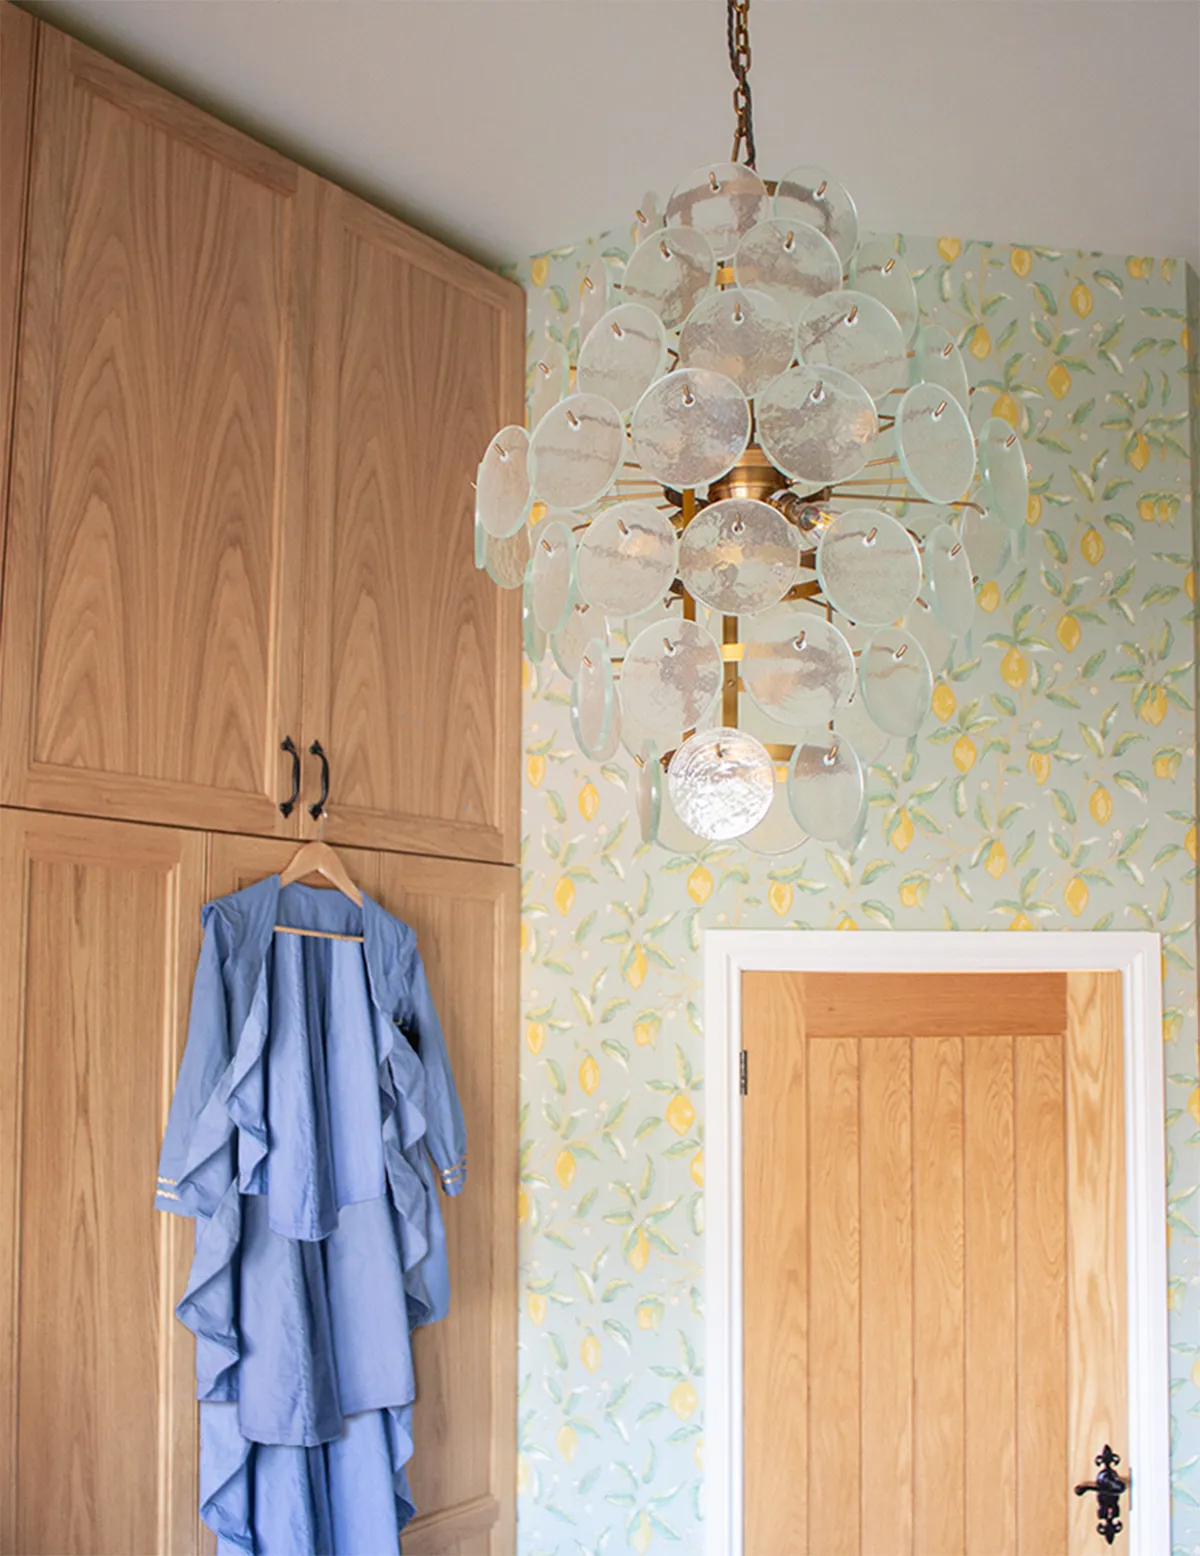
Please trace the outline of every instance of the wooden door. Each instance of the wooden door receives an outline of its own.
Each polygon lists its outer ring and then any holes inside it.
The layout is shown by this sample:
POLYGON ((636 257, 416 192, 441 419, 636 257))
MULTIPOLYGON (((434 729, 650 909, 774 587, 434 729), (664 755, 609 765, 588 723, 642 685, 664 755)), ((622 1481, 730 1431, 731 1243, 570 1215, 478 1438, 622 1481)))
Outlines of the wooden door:
POLYGON ((745 1549, 748 1556, 1083 1556, 1099 1549, 1095 1499, 1071 1494, 1105 1444, 1127 1454, 1122 1020, 1120 974, 878 975, 752 973, 743 977, 743 1037, 749 1075, 743 1115, 743 1234, 745 1549))
POLYGON ((326 183, 321 194, 318 309, 311 427, 313 544, 307 550, 305 740, 320 739, 331 762, 329 839, 357 845, 510 862, 519 858, 519 601, 473 567, 473 482, 478 461, 495 429, 523 417, 524 305, 520 289, 326 183))
POLYGON ((24 253, 25 213, 32 112, 36 24, 31 16, 0 0, 0 147, 4 148, 0 157, 0 581, 2 585, 7 503, 8 467, 21 273, 24 253))
MULTIPOLYGON (((460 1199, 443 1199, 451 1282, 451 1309, 448 1318, 416 1333, 417 1396, 414 1422, 415 1454, 409 1475, 419 1513, 402 1538, 405 1556, 514 1556, 515 1540, 517 1256, 517 1050, 519 873, 512 867, 346 849, 339 850, 357 885, 414 928, 446 1040, 465 1116, 468 1142, 468 1186, 460 1199)), ((211 886, 214 896, 235 890, 285 866, 291 849, 265 840, 219 836, 212 841, 211 886)))
POLYGON ((194 1347, 172 1312, 191 1264, 191 1227, 153 1208, 158 1153, 184 1037, 203 895, 204 838, 186 831, 0 810, 0 1421, 0 1550, 25 1556, 129 1556, 198 1550, 194 1347))
POLYGON ((3 689, 0 797, 9 804, 179 824, 291 834, 297 823, 279 815, 291 768, 278 748, 286 733, 300 739, 299 535, 304 509, 303 468, 316 178, 50 28, 41 28, 38 58, 0 667, 3 689))

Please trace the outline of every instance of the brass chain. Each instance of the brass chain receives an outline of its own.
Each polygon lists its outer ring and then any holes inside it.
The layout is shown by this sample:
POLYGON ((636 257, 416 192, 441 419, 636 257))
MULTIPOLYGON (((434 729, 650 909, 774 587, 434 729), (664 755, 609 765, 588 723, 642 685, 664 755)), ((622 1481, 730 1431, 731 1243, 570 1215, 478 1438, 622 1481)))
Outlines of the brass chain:
POLYGON ((756 160, 751 91, 748 77, 751 64, 751 52, 749 36, 749 0, 727 0, 727 39, 730 64, 735 78, 735 88, 733 94, 736 122, 731 161, 743 160, 746 165, 754 169, 756 160), (739 153, 744 147, 744 157, 739 157, 739 153))

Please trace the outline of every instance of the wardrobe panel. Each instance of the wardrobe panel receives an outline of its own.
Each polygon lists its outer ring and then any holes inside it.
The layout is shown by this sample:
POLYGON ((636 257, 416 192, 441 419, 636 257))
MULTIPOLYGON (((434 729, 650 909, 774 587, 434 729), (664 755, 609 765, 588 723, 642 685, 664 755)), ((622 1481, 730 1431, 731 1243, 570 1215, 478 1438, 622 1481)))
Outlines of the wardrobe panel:
POLYGON ((24 249, 25 218, 37 25, 31 16, 0 0, 0 146, 4 147, 0 160, 0 579, 2 583, 7 503, 8 467, 21 274, 24 249))
POLYGON ((2 794, 6 803, 143 820, 290 834, 297 823, 278 812, 292 769, 278 747, 287 732, 298 738, 300 638, 298 590, 316 178, 50 28, 42 28, 37 75, 0 673, 4 684, 2 794))

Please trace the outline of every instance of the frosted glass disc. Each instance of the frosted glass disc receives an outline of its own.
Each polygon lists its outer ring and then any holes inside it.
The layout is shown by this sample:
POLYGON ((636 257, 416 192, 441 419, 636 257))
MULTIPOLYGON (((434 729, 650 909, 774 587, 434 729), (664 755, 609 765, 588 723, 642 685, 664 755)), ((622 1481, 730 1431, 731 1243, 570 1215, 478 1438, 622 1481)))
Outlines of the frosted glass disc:
POLYGON ((703 232, 687 227, 676 227, 656 231, 639 243, 631 257, 622 278, 622 291, 626 300, 644 304, 657 314, 668 330, 680 325, 700 298, 713 284, 717 264, 710 242, 703 232))
POLYGON ((784 373, 756 398, 756 414, 759 443, 774 465, 798 483, 811 483, 814 489, 854 476, 865 465, 878 432, 878 421, 873 401, 867 391, 850 376, 830 367, 813 368, 805 366, 784 373))
POLYGON ((762 710, 781 722, 801 726, 826 724, 833 719, 837 709, 852 695, 856 684, 854 659, 849 645, 838 628, 812 612, 783 607, 757 618, 745 633, 745 650, 741 665, 742 680, 752 699, 762 710))
POLYGON ((1020 439, 1007 422, 994 416, 984 423, 979 440, 979 457, 986 501, 990 514, 1010 529, 1020 529, 1026 522, 1028 503, 1028 473, 1020 439))
POLYGON ((510 536, 500 537, 488 534, 485 538, 485 567, 488 574, 497 585, 504 589, 515 589, 523 586, 526 572, 530 559, 531 545, 529 526, 523 525, 510 536))
POLYGON ((533 606, 532 580, 533 576, 533 563, 531 558, 527 566, 522 590, 522 634, 524 654, 533 664, 540 664, 544 656, 547 644, 547 635, 537 621, 533 606))
POLYGON ((761 742, 739 729, 716 728, 694 735, 680 746, 670 761, 667 774, 669 794, 679 818, 699 836, 714 841, 738 838, 761 822, 770 807, 775 783, 774 766, 761 742))
POLYGON ((711 292, 698 303, 683 325, 679 346, 680 365, 712 370, 732 379, 750 399, 791 364, 795 351, 795 326, 776 301, 765 294, 733 287, 711 292))
POLYGON ((744 452, 749 439, 751 424, 750 408, 744 394, 732 380, 711 371, 696 368, 675 370, 650 386, 633 411, 631 428, 634 459, 651 479, 678 490, 706 485, 728 472, 744 452))
POLYGON ((801 317, 796 334, 797 355, 802 363, 812 366, 827 364, 839 369, 860 382, 876 402, 907 380, 906 348, 900 326, 886 307, 873 298, 856 291, 831 292, 813 301, 801 317))
POLYGON ((591 262, 581 278, 579 287, 578 340, 583 342, 596 323, 609 308, 611 284, 607 267, 603 259, 597 258, 591 262))
POLYGON ((754 171, 740 164, 714 163, 693 172, 673 193, 666 209, 667 224, 694 228, 706 234, 719 261, 731 258, 741 237, 753 226, 770 214, 770 199, 764 183, 754 171))
POLYGON ((656 746, 651 742, 643 752, 638 754, 635 778, 635 803, 642 843, 651 844, 657 842, 662 809, 664 782, 665 778, 656 746))
POLYGON ((872 720, 866 707, 859 688, 856 683, 853 693, 837 713, 837 725, 839 730, 850 742, 863 765, 864 769, 881 758, 892 737, 872 720))
POLYGON ((667 353, 665 332, 659 317, 643 304, 626 302, 608 310, 593 328, 580 348, 576 384, 581 393, 598 395, 626 413, 664 369, 667 353))
POLYGON ((602 614, 576 598, 564 626, 550 636, 550 644, 552 655, 559 669, 569 680, 573 680, 578 672, 587 643, 603 629, 604 624, 602 614))
POLYGON ((860 685, 865 704, 872 721, 889 734, 910 737, 919 731, 929 710, 932 694, 932 677, 928 660, 917 639, 903 629, 887 627, 874 634, 861 656, 859 666, 860 685))
POLYGON ((911 387, 901 399, 895 422, 896 445, 903 471, 920 496, 937 503, 948 503, 961 498, 970 485, 975 471, 975 442, 967 416, 956 400, 938 385, 921 383, 911 387))
POLYGON ((975 613, 975 604, 972 570, 965 545, 953 529, 944 525, 936 528, 926 539, 924 547, 924 562, 929 602, 940 625, 955 639, 964 635, 971 629, 975 613))
POLYGON ((476 521, 485 532, 500 537, 511 535, 524 524, 531 504, 531 491, 527 465, 529 437, 523 428, 511 424, 494 435, 478 467, 476 479, 476 521))
POLYGON ((979 514, 973 509, 965 509, 959 529, 965 544, 975 579, 984 581, 995 580, 1008 562, 1010 550, 1010 532, 994 517, 979 514))
POLYGON ((665 594, 675 577, 678 545, 674 529, 667 516, 648 500, 634 500, 615 505, 594 518, 579 542, 577 561, 578 588, 584 599, 610 616, 633 616, 649 608, 665 594))
POLYGON ((625 454, 625 430, 619 411, 608 401, 596 395, 576 394, 568 397, 549 410, 535 429, 530 440, 528 460, 529 475, 535 495, 552 507, 573 508, 587 506, 605 493, 618 472, 625 454))
POLYGON ((794 817, 806 833, 820 841, 837 842, 853 829, 861 808, 864 791, 863 772, 857 755, 847 739, 836 730, 812 729, 798 736, 789 766, 788 795, 794 817))
POLYGON ((892 312, 899 324, 906 343, 912 340, 919 320, 919 308, 914 285, 904 259, 896 253, 891 242, 886 240, 872 240, 858 249, 850 265, 851 282, 855 289, 873 296, 892 312))
POLYGON ((586 644, 579 668, 572 685, 571 719, 576 741, 583 754, 597 760, 611 739, 614 704, 614 685, 613 668, 606 644, 601 638, 593 638, 586 644))
POLYGON ((786 785, 777 782, 769 809, 763 820, 740 838, 741 845, 761 857, 778 858, 793 852, 808 841, 807 835, 798 825, 791 810, 786 785))
POLYGON ((842 185, 819 168, 799 167, 790 171, 778 182, 774 204, 775 215, 786 220, 803 221, 813 226, 830 241, 844 264, 850 259, 858 243, 858 219, 854 202, 842 185))
POLYGON ((824 595, 837 611, 857 623, 874 627, 901 618, 916 598, 921 584, 921 561, 915 544, 906 527, 880 510, 861 508, 839 515, 823 534, 816 554, 817 571, 824 595))
POLYGON ((920 596, 899 625, 916 640, 924 652, 934 676, 950 668, 956 641, 954 637, 945 630, 929 603, 920 596))
POLYGON ((695 598, 712 609, 731 615, 753 615, 777 603, 794 583, 799 564, 800 548, 797 530, 772 506, 754 499, 734 498, 714 503, 701 510, 684 529, 679 546, 679 573, 684 584, 695 598))
POLYGON ((813 299, 841 287, 842 265, 836 250, 824 235, 806 222, 776 218, 758 223, 739 242, 734 261, 735 276, 739 287, 757 290, 771 297, 794 323, 813 299))
POLYGON ((569 364, 566 350, 560 342, 546 339, 532 369, 529 396, 529 426, 535 428, 547 412, 569 392, 569 364))
POLYGON ((709 630, 697 623, 681 619, 656 623, 643 630, 629 647, 623 663, 620 690, 622 705, 634 722, 658 733, 661 740, 668 745, 687 730, 701 724, 715 703, 723 678, 723 663, 719 647, 709 630))
POLYGON ((561 520, 554 520, 539 527, 533 537, 533 554, 530 566, 531 582, 531 598, 535 620, 545 633, 555 633, 565 625, 572 606, 575 580, 575 539, 570 527, 561 520))
POLYGON ((964 360, 952 336, 940 326, 923 323, 918 332, 910 368, 911 383, 923 382, 939 385, 953 396, 964 411, 969 411, 969 382, 964 360))

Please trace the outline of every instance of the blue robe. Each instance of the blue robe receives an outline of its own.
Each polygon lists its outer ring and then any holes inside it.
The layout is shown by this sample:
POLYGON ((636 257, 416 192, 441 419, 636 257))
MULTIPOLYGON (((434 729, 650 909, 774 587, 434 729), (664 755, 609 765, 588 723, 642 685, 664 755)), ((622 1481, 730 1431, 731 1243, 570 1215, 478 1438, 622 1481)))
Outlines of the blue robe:
POLYGON ((339 892, 280 883, 276 875, 206 906, 188 1037, 160 1157, 157 1208, 195 1218, 195 1253, 178 1316, 194 1333, 201 1418, 200 1514, 217 1535, 220 1556, 377 1556, 399 1549, 399 1533, 414 1511, 406 1480, 414 1391, 410 1329, 444 1316, 450 1303, 445 1241, 436 1181, 448 1195, 462 1192, 466 1168, 464 1123, 440 1028, 412 931, 365 896, 361 910, 339 892), (364 937, 359 943, 274 933, 277 924, 364 937))

